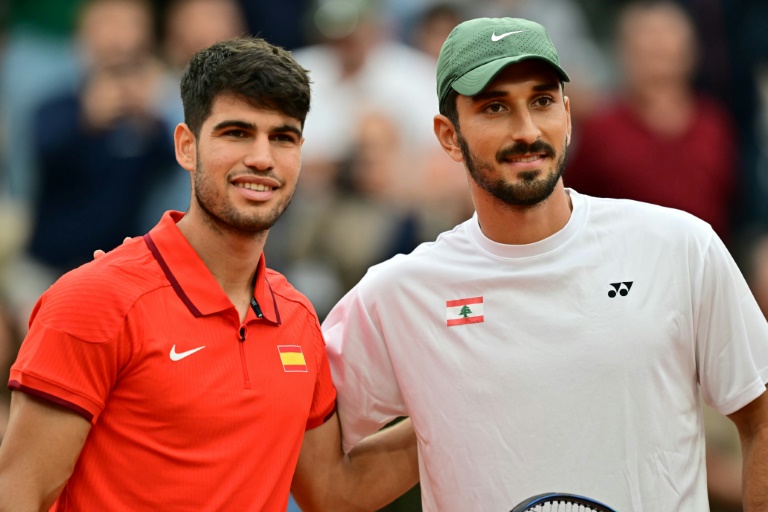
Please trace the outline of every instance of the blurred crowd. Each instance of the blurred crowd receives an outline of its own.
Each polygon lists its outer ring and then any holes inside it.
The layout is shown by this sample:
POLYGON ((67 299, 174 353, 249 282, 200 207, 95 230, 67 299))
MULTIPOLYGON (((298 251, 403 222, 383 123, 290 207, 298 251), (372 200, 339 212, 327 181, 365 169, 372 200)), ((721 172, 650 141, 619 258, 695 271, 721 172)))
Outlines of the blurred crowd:
MULTIPOLYGON (((431 129, 436 110, 435 71, 438 52, 449 31, 463 19, 481 16, 524 17, 545 24, 572 80, 567 86, 574 126, 564 183, 583 193, 641 200, 686 210, 709 222, 735 254, 764 311, 768 311, 768 31, 768 3, 763 0, 450 0, 35 0, 7 0, 0 4, 0 367, 5 377, 26 329, 27 318, 38 296, 63 273, 90 260, 94 249, 111 249, 128 236, 144 234, 167 209, 186 210, 189 203, 190 178, 175 162, 172 133, 183 117, 177 83, 186 61, 197 50, 234 35, 253 34, 290 49, 313 78, 313 104, 305 128, 302 174, 294 201, 270 234, 266 260, 312 300, 321 318, 370 266, 431 239, 473 214, 463 169, 444 155, 431 129)), ((714 416, 707 419, 713 510, 739 510, 739 456, 732 426, 714 416)), ((0 437, 7 413, 7 391, 0 393, 0 437)), ((406 500, 390 510, 419 510, 406 500)))

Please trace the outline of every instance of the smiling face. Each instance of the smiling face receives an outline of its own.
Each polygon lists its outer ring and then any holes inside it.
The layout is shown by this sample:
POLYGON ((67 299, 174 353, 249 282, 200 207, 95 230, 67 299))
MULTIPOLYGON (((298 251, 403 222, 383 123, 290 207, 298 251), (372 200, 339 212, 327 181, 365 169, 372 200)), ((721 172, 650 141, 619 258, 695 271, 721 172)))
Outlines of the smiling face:
POLYGON ((275 223, 292 199, 298 178, 301 162, 300 148, 303 142, 300 121, 278 111, 255 107, 239 97, 225 93, 214 100, 210 114, 203 123, 197 138, 185 124, 178 125, 176 132, 177 159, 182 166, 193 173, 193 193, 190 212, 201 216, 205 222, 218 230, 250 235, 266 231, 275 223))
POLYGON ((539 61, 530 60, 508 66, 479 94, 471 97, 459 95, 456 103, 459 125, 446 126, 447 118, 440 121, 438 136, 446 149, 455 160, 463 160, 472 178, 474 193, 489 195, 508 205, 525 207, 539 204, 550 196, 560 181, 565 164, 567 146, 569 142, 571 125, 568 99, 564 97, 559 78, 549 65, 539 61))

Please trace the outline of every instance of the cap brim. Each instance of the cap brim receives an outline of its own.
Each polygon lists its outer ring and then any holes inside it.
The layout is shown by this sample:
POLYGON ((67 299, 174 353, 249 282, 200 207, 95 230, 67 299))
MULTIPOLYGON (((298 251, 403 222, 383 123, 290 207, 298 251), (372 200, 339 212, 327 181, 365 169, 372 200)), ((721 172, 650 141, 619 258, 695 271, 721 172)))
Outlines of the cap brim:
POLYGON ((478 67, 468 72, 456 80, 451 84, 452 88, 460 94, 467 96, 473 96, 479 93, 494 79, 497 74, 507 66, 511 64, 518 63, 525 60, 539 60, 548 64, 556 71, 561 80, 568 82, 570 79, 563 69, 551 61, 538 55, 519 55, 517 56, 504 58, 493 61, 478 67))

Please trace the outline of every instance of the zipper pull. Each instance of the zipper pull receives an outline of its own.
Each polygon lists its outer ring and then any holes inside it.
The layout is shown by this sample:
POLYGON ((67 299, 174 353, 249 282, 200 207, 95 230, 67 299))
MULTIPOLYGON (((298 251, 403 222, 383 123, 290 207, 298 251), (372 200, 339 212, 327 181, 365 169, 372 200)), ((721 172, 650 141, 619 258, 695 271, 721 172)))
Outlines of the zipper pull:
POLYGON ((245 325, 241 325, 239 331, 239 341, 243 343, 246 339, 247 329, 245 325))

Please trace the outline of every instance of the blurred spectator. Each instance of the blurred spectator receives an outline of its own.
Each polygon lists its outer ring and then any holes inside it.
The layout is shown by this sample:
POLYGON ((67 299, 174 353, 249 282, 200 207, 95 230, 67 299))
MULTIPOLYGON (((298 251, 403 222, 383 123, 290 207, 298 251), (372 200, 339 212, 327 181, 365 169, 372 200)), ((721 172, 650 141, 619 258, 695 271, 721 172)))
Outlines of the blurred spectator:
MULTIPOLYGON (((156 102, 156 108, 161 114, 167 126, 168 147, 173 147, 173 128, 185 120, 179 90, 179 83, 182 71, 194 53, 219 41, 246 34, 242 13, 236 0, 171 0, 162 15, 163 23, 161 52, 168 69, 164 77, 156 102)), ((140 225, 137 233, 143 233, 152 228, 162 213, 168 210, 186 211, 189 205, 191 186, 189 174, 173 161, 168 172, 157 173, 149 189, 149 195, 140 212, 140 225)))
POLYGON ((701 63, 698 84, 725 104, 734 117, 741 164, 739 193, 741 198, 736 210, 738 224, 748 224, 759 222, 768 225, 768 202, 764 201, 768 193, 768 167, 762 159, 765 152, 765 146, 758 133, 761 113, 759 86, 761 68, 768 66, 768 36, 765 29, 768 24, 768 3, 764 0, 677 0, 688 7, 701 35, 701 63))
POLYGON ((273 230, 267 256, 311 300, 322 317, 345 291, 361 277, 368 267, 398 252, 410 251, 419 241, 433 238, 436 230, 469 215, 469 199, 461 170, 446 176, 445 167, 456 166, 442 151, 433 133, 432 119, 438 110, 434 95, 436 62, 433 57, 395 40, 377 3, 364 0, 322 0, 313 13, 314 33, 318 43, 294 51, 296 60, 309 70, 313 83, 313 104, 305 125, 302 173, 296 200, 273 230), (421 213, 434 204, 442 206, 429 218, 421 213), (429 170, 439 167, 444 172, 434 181, 429 170))
POLYGON ((238 0, 248 32, 259 36, 277 45, 290 50, 305 46, 308 42, 307 31, 308 18, 312 10, 312 0, 282 0, 278 2, 273 0, 238 0))
POLYGON ((693 26, 687 14, 674 1, 660 0, 648 2, 631 2, 621 13, 618 24, 618 46, 624 80, 618 98, 605 109, 587 120, 575 131, 565 178, 566 184, 584 193, 599 196, 634 199, 685 210, 707 221, 724 240, 728 240, 737 174, 737 157, 732 123, 725 110, 711 98, 696 93, 693 86, 696 57, 696 41, 693 26))
POLYGON ((5 0, 2 9, 6 22, 0 48, 0 199, 12 205, 17 211, 16 215, 23 216, 28 214, 27 208, 36 190, 36 181, 32 163, 32 113, 43 98, 74 84, 78 75, 78 66, 72 37, 79 0, 42 0, 31 2, 24 0, 5 0))
POLYGON ((178 87, 178 78, 191 57, 196 52, 219 41, 246 34, 247 28, 243 22, 243 15, 237 0, 173 0, 168 5, 163 16, 164 21, 163 42, 163 54, 171 69, 177 76, 175 87, 178 87))
POLYGON ((427 6, 417 13, 408 33, 407 41, 412 46, 432 57, 436 62, 443 44, 454 27, 468 18, 467 11, 458 1, 439 1, 427 6))
POLYGON ((17 208, 25 208, 32 199, 36 189, 36 176, 32 162, 32 114, 42 99, 75 84, 79 73, 74 42, 72 38, 78 6, 82 0, 5 0, 2 9, 7 9, 7 21, 0 50, 0 197, 12 197, 17 208))
POLYGON ((733 253, 737 263, 759 306, 764 315, 768 319, 768 226, 754 225, 742 231, 735 240, 733 253))
POLYGON ((158 60, 152 56, 153 43, 152 32, 153 17, 150 2, 143 0, 90 0, 84 4, 78 28, 81 57, 87 68, 80 86, 73 92, 56 96, 42 104, 33 120, 33 135, 36 169, 40 184, 32 208, 32 230, 25 257, 9 269, 9 291, 24 318, 37 297, 61 274, 91 259, 94 248, 110 248, 119 244, 125 236, 138 232, 138 210, 156 173, 169 168, 175 156, 168 144, 168 129, 154 110, 154 102, 163 72, 158 60))
POLYGON ((368 114, 383 115, 393 123, 401 134, 403 143, 413 148, 420 148, 427 144, 437 145, 432 132, 432 117, 438 111, 434 95, 434 80, 435 62, 427 56, 393 40, 383 24, 375 3, 369 0, 322 0, 314 15, 315 27, 319 43, 294 51, 297 60, 310 71, 314 84, 312 109, 307 120, 305 130, 306 140, 303 151, 306 184, 330 184, 326 179, 333 178, 339 164, 349 158, 353 151, 357 126, 368 114), (330 164, 332 169, 321 174, 319 168, 323 164, 330 164))

